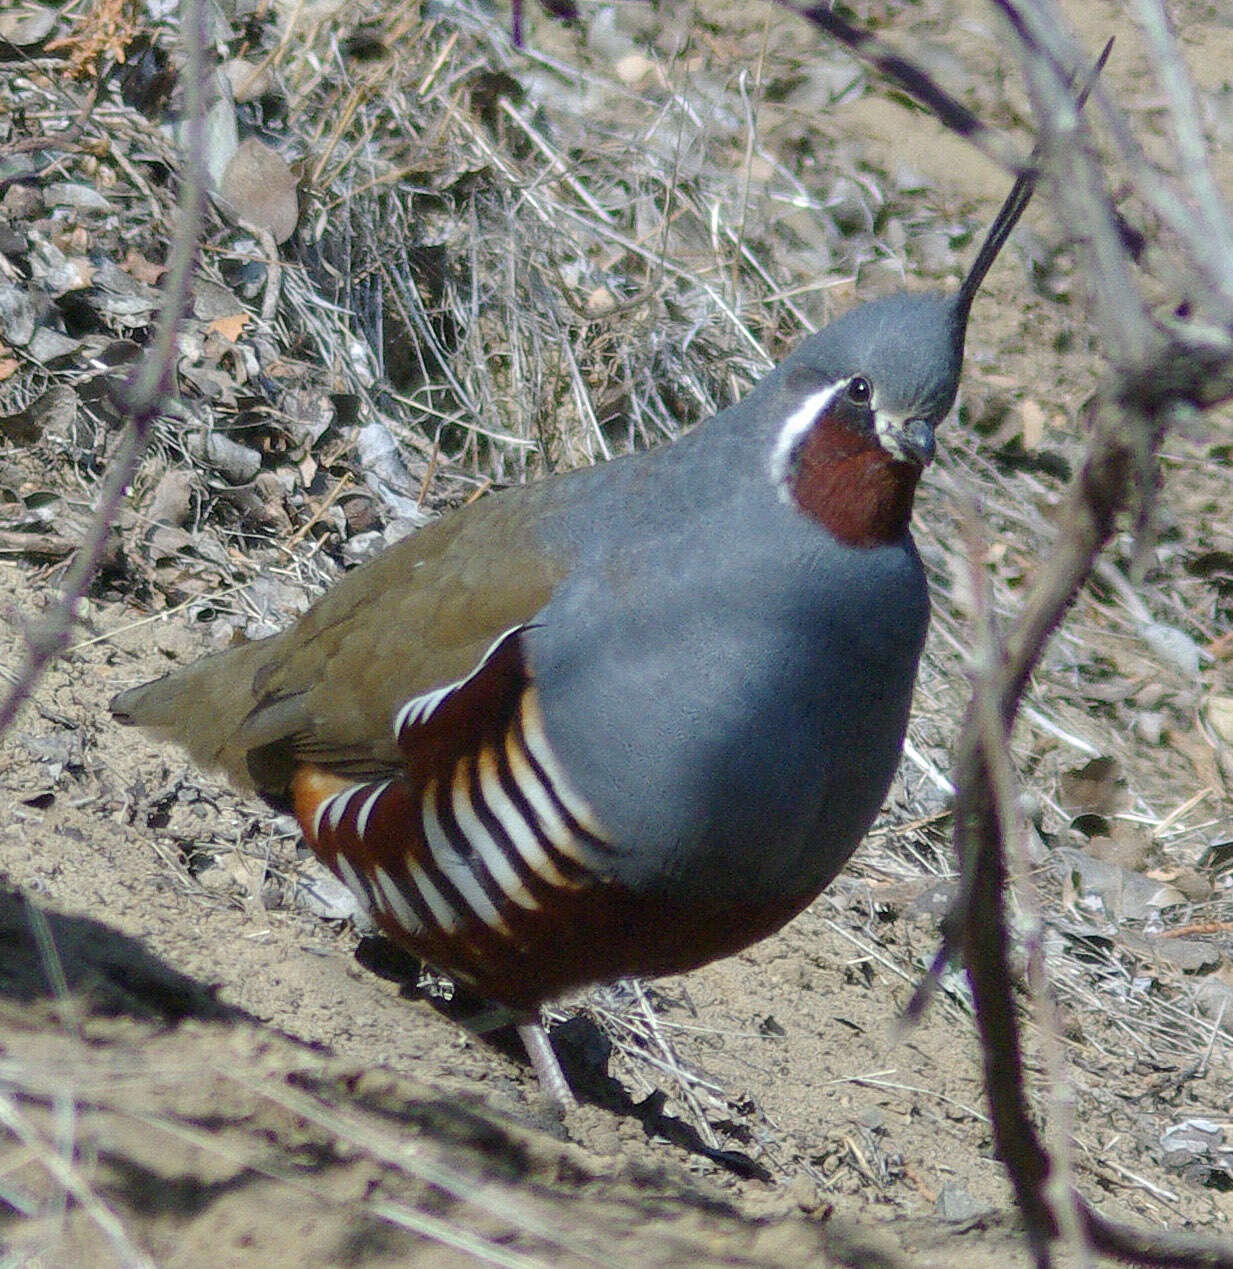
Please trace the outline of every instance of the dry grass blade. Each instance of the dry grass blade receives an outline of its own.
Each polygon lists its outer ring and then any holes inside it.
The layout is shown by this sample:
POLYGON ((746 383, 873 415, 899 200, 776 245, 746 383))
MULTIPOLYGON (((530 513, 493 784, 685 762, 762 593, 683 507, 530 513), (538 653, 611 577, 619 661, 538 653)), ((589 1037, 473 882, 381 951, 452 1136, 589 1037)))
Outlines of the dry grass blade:
MULTIPOLYGON (((31 1156, 54 1180, 71 1200, 80 1206, 115 1252, 123 1269, 154 1269, 154 1261, 132 1242, 116 1214, 100 1199, 88 1177, 73 1162, 71 1140, 67 1152, 62 1147, 62 1143, 48 1139, 31 1125, 6 1090, 0 1090, 0 1123, 19 1140, 31 1156)), ((57 1089, 55 1096, 62 1098, 64 1089, 57 1089)))
MULTIPOLYGON (((498 22, 463 5, 427 19, 363 1, 344 11, 269 8, 219 42, 266 95, 238 109, 301 172, 301 230, 275 254, 258 234, 209 218, 181 351, 178 413, 157 421, 107 568, 84 605, 85 635, 34 696, 5 752, 0 864, 14 883, 126 932, 284 1031, 330 1045, 360 1069, 414 1072, 454 1098, 532 1115, 533 1098, 519 1068, 349 965, 354 932, 299 908, 313 885, 289 827, 101 723, 108 693, 205 650, 280 627, 341 570, 437 511, 502 485, 668 440, 735 399, 806 330, 867 295, 954 283, 1032 142, 1031 109, 1052 128, 1062 228, 1040 198, 977 297, 960 411, 920 492, 916 530, 936 608, 902 771, 879 828, 821 903, 768 944, 645 995, 601 995, 593 1010, 617 1051, 612 1083, 678 1113, 705 1150, 593 1105, 567 1126, 597 1170, 637 1177, 636 1193, 582 1250, 602 1260, 655 1204, 677 1213, 692 1181, 712 1187, 689 1213, 717 1257, 760 1264, 809 1263, 824 1210, 873 1212, 881 1230, 932 1229, 956 1262, 1004 1263, 1020 1249, 934 1229, 934 1199, 953 1181, 994 1213, 1010 1203, 989 1160, 967 981, 950 973, 938 1007, 887 1056, 889 1016, 931 959, 938 913, 953 894, 951 751, 970 687, 974 617, 1001 633, 1025 693, 1009 742, 1043 926, 1012 921, 1000 989, 1045 956, 1063 1023, 1023 1032, 1028 1107, 1056 1141, 1074 1104, 1073 1178, 1143 1222, 1220 1226, 1223 1154, 1211 1157, 1209 1189, 1175 1168, 1159 1144, 1185 1106, 1223 1123, 1231 1007, 1220 992, 1232 906, 1221 885, 1230 769, 1208 701, 1228 695, 1229 566, 1228 467, 1220 439, 1170 434, 1143 575, 1130 522, 1114 516, 1109 563, 1054 625, 1109 526, 1091 515, 1076 546, 1066 481, 1117 500, 1117 482, 1153 478, 1151 444, 1131 445, 1115 407, 1094 415, 1119 469, 1082 451, 1100 371, 1082 293, 1090 278, 1107 285, 1100 311, 1131 300, 1111 361, 1122 371, 1145 336, 1188 354, 1144 374, 1162 433, 1170 394, 1202 404, 1221 392, 1220 261, 1172 270, 1172 254, 1218 216, 1154 163, 1220 126, 1220 93, 1201 92, 1191 119, 1157 109, 1163 94, 1118 53, 1086 129, 1070 130, 1061 43, 1025 25, 1041 57, 1025 100, 1001 28, 972 0, 943 22, 931 2, 895 12, 885 45, 917 51, 945 96, 999 129, 983 133, 995 170, 790 15, 616 5, 582 35, 545 26, 517 53, 498 22), (1110 844, 1141 848, 1122 876, 1171 894, 1171 905, 1130 914, 1082 886, 1077 865, 1110 844), (1086 829, 1063 792, 1072 770, 1094 758, 1117 764, 1117 802, 1086 829), (247 449, 258 475, 243 484, 205 461, 210 436, 247 449), (717 1170, 722 1155, 743 1154, 791 1192, 717 1170), (1197 297, 1190 319, 1160 320, 1170 277, 1197 297), (1118 262, 1123 232, 1152 238, 1145 264, 1118 262), (1162 629, 1194 652, 1195 672, 1162 653, 1162 629), (741 1213, 746 1243, 710 1224, 728 1204, 741 1213), (214 303, 243 328, 235 339, 212 330, 214 303), (1052 589, 1031 592, 1042 561, 1055 566, 1052 589)), ((268 1140, 235 1146, 236 1171, 255 1157, 343 1228, 348 1204, 382 1206, 376 1249, 428 1212, 423 1255, 569 1258, 561 1215, 590 1211, 574 1152, 536 1175, 523 1241, 504 1194, 418 1182, 395 1109, 364 1118, 362 1077, 292 1089, 308 1103, 260 1102, 268 1140), (318 1146, 339 1131, 339 1176, 298 1174, 301 1109, 318 1146), (370 1166, 403 1189, 333 1193, 370 1166)), ((40 56, 0 82, 0 146, 8 119, 66 143, 1 193, 0 252, 21 280, 54 246, 72 265, 79 243, 153 286, 171 224, 170 149, 159 128, 104 82, 91 111, 63 91, 56 60, 40 56), (53 202, 63 182, 105 189, 112 210, 81 216, 53 202)), ((49 581, 34 545, 73 540, 118 437, 97 363, 118 344, 148 343, 151 328, 95 316, 95 285, 53 300, 61 336, 86 312, 103 328, 49 366, 0 351, 0 567, 24 600, 49 581), (48 387, 77 394, 76 420, 30 444, 12 440, 48 387)), ((55 913, 47 918, 66 982, 38 987, 56 1005, 47 1036, 82 1027, 95 1048, 134 1025, 126 1014, 98 1023, 81 997, 80 959, 55 913)), ((238 1044, 226 1027, 202 1023, 183 1071, 218 1103, 258 1096, 267 1067, 237 1060, 225 1087, 209 1082, 238 1044)), ((208 1122, 217 1105, 161 1115, 129 1068, 113 1077, 151 1124, 208 1122)), ((224 1196, 202 1184, 175 1232, 184 1242, 227 1214, 224 1196)), ((95 1065, 66 1076, 83 1151, 91 1146, 95 1065)), ((133 1244, 146 1248, 141 1212, 98 1189, 133 1244)), ((19 1169, 3 1179, 18 1206, 38 1208, 42 1192, 19 1169)), ((61 1185, 68 1223, 115 1257, 61 1185)), ((2 1001, 4 1043, 26 1037, 2 1001)), ((142 1033, 143 1055, 170 1039, 142 1033)))

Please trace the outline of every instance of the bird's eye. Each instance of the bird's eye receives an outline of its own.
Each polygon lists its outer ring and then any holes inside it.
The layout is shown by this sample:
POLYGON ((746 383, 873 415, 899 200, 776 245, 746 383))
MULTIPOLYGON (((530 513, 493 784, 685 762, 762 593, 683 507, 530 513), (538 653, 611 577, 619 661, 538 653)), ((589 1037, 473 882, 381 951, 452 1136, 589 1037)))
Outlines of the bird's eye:
POLYGON ((872 400, 872 388, 868 380, 858 376, 849 381, 847 388, 847 393, 849 400, 857 404, 866 405, 872 400))

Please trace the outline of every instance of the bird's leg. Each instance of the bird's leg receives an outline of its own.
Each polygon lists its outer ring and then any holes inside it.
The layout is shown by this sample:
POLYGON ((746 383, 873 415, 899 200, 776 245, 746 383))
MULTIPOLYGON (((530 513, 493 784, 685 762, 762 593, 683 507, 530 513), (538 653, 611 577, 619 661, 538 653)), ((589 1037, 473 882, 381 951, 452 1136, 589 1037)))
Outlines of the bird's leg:
POLYGON ((542 1091, 562 1113, 574 1109, 577 1103, 567 1083, 546 1031, 540 1021, 536 1019, 518 1024, 517 1031, 533 1067, 542 1091))

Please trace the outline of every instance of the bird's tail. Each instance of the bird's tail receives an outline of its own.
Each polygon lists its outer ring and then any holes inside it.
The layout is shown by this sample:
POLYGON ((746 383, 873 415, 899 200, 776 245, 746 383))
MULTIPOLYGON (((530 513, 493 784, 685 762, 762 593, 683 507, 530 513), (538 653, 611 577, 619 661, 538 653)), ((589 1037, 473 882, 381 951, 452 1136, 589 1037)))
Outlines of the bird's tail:
POLYGON ((156 738, 172 741, 186 749, 195 762, 206 768, 222 769, 242 787, 252 787, 252 779, 242 751, 236 752, 235 739, 257 703, 256 685, 262 664, 268 659, 267 639, 213 654, 156 680, 120 691, 110 702, 110 712, 119 723, 137 726, 156 738))

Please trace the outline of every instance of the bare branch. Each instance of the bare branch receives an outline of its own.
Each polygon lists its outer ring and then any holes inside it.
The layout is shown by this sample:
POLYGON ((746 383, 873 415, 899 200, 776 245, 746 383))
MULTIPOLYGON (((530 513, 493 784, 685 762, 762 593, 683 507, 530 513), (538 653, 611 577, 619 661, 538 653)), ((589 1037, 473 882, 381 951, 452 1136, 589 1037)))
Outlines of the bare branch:
MULTIPOLYGON (((1111 373, 1095 411, 1087 456, 1063 504, 1057 543, 1001 645, 985 606, 978 602, 980 656, 971 704, 956 751, 956 846, 962 865, 962 889, 945 924, 945 948, 961 947, 972 983, 996 1145, 1011 1179, 1038 1266, 1051 1264, 1051 1242, 1064 1230, 1080 1257, 1099 1250, 1145 1265, 1233 1265, 1233 1250, 1197 1240, 1124 1230, 1100 1218, 1075 1192, 1067 1157, 1050 1158, 1037 1128, 1027 1093, 1020 1017, 1011 985, 1014 980, 1004 894, 1009 844, 1018 832, 1015 780, 1009 757, 1010 734, 1024 690, 1047 644, 1091 574, 1121 515, 1153 489, 1159 442, 1180 415, 1225 400, 1233 389, 1233 246, 1228 209, 1212 181, 1190 81, 1158 0, 1136 0, 1180 159, 1176 175, 1150 164, 1119 103, 1099 84, 1094 92, 1141 199, 1174 231, 1181 249, 1180 271, 1170 281, 1201 302, 1210 326, 1157 320, 1128 244, 1090 128, 1076 107, 1069 69, 1078 40, 1052 0, 990 0, 1009 22, 1038 121, 1037 160, 1052 181, 1059 218, 1075 236, 1085 258, 1090 300, 1111 373)), ((928 76, 826 9, 789 5, 933 109, 941 120, 989 155, 1000 150, 928 76)), ((920 1009, 924 989, 910 1008, 920 1009)))
POLYGON ((201 9, 196 0, 186 0, 182 13, 182 30, 187 62, 184 77, 186 128, 186 158, 182 166, 180 208, 162 309, 152 343, 125 386, 117 393, 118 403, 129 423, 109 467, 97 508, 64 579, 59 599, 26 626, 26 657, 0 707, 0 736, 8 730, 22 704, 29 698, 48 665, 68 647, 81 599, 85 598, 105 551, 108 538, 148 438, 150 426, 173 393, 178 327, 188 303, 195 258, 204 217, 205 189, 202 88, 204 80, 205 42, 201 9))
POLYGON ((1012 146, 943 88, 923 69, 897 53, 872 33, 852 25, 835 10, 824 4, 813 5, 790 0, 777 0, 783 7, 795 13, 847 47, 854 55, 874 68, 880 75, 896 84, 937 117, 944 126, 967 140, 994 163, 1017 175, 1027 170, 1031 161, 1019 155, 1012 146))
POLYGON ((1135 0, 1134 7, 1140 25, 1149 41, 1158 78, 1169 105, 1168 115, 1179 161, 1179 183, 1193 198, 1199 214, 1196 220, 1199 233, 1188 235, 1188 246, 1193 252, 1200 253, 1204 267, 1223 295, 1233 297, 1233 228, 1230 224, 1229 209, 1216 186, 1207 155, 1193 87, 1173 34, 1168 17, 1160 0, 1135 0))

